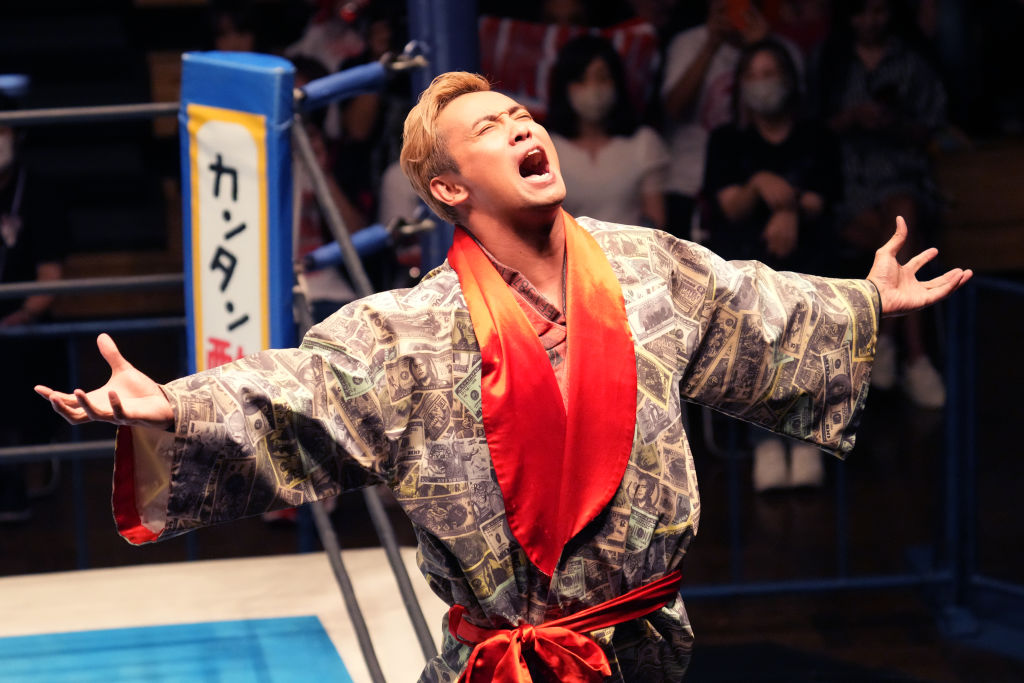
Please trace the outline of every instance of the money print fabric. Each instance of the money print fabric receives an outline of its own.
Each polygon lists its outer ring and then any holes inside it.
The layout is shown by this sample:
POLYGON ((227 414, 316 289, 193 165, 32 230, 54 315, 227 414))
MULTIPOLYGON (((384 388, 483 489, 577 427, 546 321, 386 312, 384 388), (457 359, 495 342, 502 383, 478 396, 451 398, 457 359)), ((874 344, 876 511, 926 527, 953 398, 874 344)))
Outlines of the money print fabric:
MULTIPOLYGON (((774 272, 757 262, 726 262, 701 247, 649 229, 618 226, 584 218, 577 220, 601 244, 621 285, 636 352, 637 406, 635 438, 622 482, 608 507, 568 544, 550 580, 531 565, 509 529, 482 426, 479 349, 455 273, 444 263, 413 289, 378 294, 349 305, 309 332, 299 349, 271 350, 164 385, 177 417, 173 433, 133 427, 130 439, 120 438, 116 470, 133 474, 115 478, 115 508, 135 499, 132 514, 117 510, 121 533, 131 540, 165 538, 196 528, 328 496, 376 482, 388 486, 412 521, 418 540, 420 569, 435 592, 450 604, 462 604, 473 623, 489 626, 542 622, 607 600, 677 570, 697 530, 700 510, 694 465, 681 420, 681 399, 697 402, 844 456, 854 446, 854 433, 866 396, 879 314, 878 296, 871 283, 774 272)), ((607 651, 616 680, 678 681, 689 660, 693 634, 679 599, 644 618, 591 634, 607 651)), ((455 681, 470 650, 446 633, 442 654, 426 666, 422 681, 455 681)))

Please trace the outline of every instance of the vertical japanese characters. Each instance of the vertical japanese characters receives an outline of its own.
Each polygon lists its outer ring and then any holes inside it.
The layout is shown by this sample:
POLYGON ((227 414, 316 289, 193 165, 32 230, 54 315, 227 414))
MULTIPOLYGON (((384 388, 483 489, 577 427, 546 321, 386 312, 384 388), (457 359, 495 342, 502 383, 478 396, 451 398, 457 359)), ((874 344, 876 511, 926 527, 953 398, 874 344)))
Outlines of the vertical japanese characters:
POLYGON ((268 347, 267 219, 265 121, 262 116, 196 105, 189 105, 192 158, 192 270, 195 362, 197 370, 215 367, 268 347))
MULTIPOLYGON (((230 249, 230 240, 246 230, 247 224, 243 221, 232 227, 233 216, 232 209, 238 202, 238 170, 225 165, 222 154, 217 153, 215 163, 208 165, 207 170, 213 174, 212 183, 212 197, 226 206, 220 214, 227 229, 222 236, 223 242, 218 244, 208 267, 211 272, 221 271, 221 275, 218 290, 224 297, 223 305, 226 313, 235 317, 237 304, 229 297, 228 290, 239 258, 230 249), (226 180, 231 190, 222 192, 222 180, 226 180)), ((213 336, 220 333, 214 330, 208 334, 206 351, 207 355, 207 367, 215 367, 244 356, 243 346, 239 345, 233 357, 230 350, 231 340, 213 336)), ((240 311, 235 320, 228 322, 226 328, 228 332, 232 332, 250 321, 250 315, 240 311)))

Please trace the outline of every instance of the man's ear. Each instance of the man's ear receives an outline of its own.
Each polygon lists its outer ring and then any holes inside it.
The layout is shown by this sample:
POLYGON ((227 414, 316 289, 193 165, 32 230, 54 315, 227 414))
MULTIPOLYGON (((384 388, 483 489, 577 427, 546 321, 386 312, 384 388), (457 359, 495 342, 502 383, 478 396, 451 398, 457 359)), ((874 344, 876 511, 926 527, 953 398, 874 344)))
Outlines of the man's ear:
POLYGON ((446 172, 431 179, 429 187, 432 195, 439 201, 447 206, 457 207, 469 199, 469 193, 468 189, 454 173, 446 172))

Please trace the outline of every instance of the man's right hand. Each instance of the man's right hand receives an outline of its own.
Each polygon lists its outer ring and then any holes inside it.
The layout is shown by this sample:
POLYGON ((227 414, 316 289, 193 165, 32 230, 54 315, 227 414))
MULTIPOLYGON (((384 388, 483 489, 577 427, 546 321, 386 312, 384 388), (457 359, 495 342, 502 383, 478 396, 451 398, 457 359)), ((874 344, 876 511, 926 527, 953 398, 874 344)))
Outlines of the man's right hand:
POLYGON ((167 429, 173 425, 174 414, 170 403, 158 384, 124 359, 109 335, 101 334, 97 339, 97 345, 101 354, 111 368, 111 378, 101 387, 87 393, 81 389, 75 389, 72 394, 61 393, 45 386, 37 385, 35 391, 50 402, 55 411, 71 424, 78 424, 96 421, 120 425, 139 426, 167 429))

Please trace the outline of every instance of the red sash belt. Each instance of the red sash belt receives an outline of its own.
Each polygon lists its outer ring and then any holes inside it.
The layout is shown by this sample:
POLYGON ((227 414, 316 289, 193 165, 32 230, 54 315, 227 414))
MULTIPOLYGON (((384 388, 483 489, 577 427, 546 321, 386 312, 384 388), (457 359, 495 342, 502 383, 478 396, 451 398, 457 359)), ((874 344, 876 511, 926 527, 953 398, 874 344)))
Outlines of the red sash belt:
POLYGON ((532 679, 522 651, 530 649, 550 672, 553 680, 571 683, 596 683, 611 675, 610 664, 603 650, 586 633, 616 625, 646 615, 667 604, 676 596, 681 580, 681 570, 677 570, 656 581, 579 612, 538 625, 525 624, 513 629, 489 629, 476 626, 464 619, 465 607, 453 605, 448 614, 448 631, 462 643, 475 645, 459 683, 483 683, 491 681, 502 683, 530 683, 532 679))

